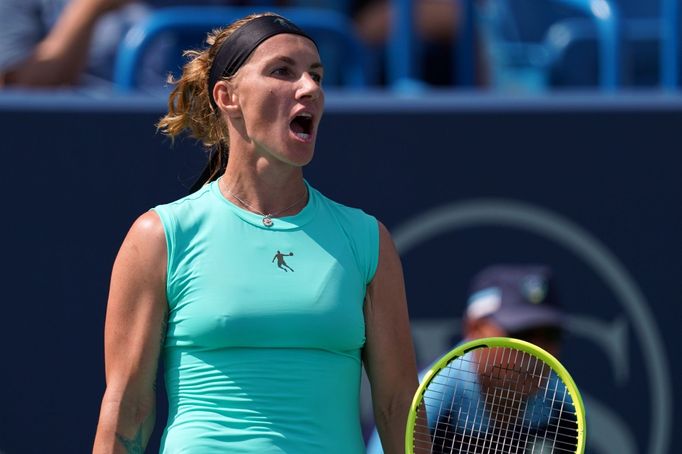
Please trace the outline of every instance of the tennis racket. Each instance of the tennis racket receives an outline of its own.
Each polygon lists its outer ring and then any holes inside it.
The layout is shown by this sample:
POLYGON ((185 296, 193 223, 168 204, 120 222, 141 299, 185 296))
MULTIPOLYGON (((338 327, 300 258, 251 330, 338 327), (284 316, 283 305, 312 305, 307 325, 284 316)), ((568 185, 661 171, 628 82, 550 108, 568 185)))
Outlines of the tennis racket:
POLYGON ((406 430, 406 454, 476 453, 535 454, 583 454, 585 442, 585 412, 581 396, 572 378, 562 364, 550 354, 536 345, 516 339, 496 337, 479 339, 464 343, 445 355, 426 373, 415 395, 409 412, 406 430))

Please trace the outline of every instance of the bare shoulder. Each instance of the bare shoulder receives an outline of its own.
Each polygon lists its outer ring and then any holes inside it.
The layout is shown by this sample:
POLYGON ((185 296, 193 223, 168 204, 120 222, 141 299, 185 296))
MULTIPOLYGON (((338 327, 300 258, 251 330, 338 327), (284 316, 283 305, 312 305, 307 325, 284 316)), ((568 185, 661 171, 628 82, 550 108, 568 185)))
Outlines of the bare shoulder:
POLYGON ((384 309, 393 310, 397 307, 405 305, 405 295, 402 264, 397 250, 389 231, 383 223, 379 222, 379 257, 377 269, 374 277, 368 287, 368 294, 369 308, 373 311, 384 309))
POLYGON ((159 239, 164 239, 164 230, 163 225, 159 216, 155 211, 151 210, 144 213, 137 218, 132 225, 128 235, 137 238, 150 240, 159 239))
POLYGON ((394 248, 393 240, 390 232, 386 226, 380 221, 376 221, 378 222, 380 243, 386 243, 394 248))
POLYGON ((402 268, 399 255, 391 234, 388 229, 383 223, 379 221, 379 265, 375 279, 384 277, 387 274, 394 278, 398 277, 402 278, 402 268))
POLYGON ((147 211, 136 219, 129 230, 118 254, 116 261, 118 265, 122 265, 130 273, 142 272, 147 276, 155 272, 165 271, 166 253, 166 243, 163 225, 157 213, 153 211, 147 211))
POLYGON ((150 210, 139 216, 132 225, 126 237, 126 241, 130 241, 135 243, 142 247, 149 249, 155 249, 160 248, 165 249, 165 234, 163 225, 159 216, 155 211, 150 210))
POLYGON ((379 228, 380 239, 388 238, 389 240, 391 237, 391 235, 387 227, 381 221, 377 220, 377 221, 379 228))

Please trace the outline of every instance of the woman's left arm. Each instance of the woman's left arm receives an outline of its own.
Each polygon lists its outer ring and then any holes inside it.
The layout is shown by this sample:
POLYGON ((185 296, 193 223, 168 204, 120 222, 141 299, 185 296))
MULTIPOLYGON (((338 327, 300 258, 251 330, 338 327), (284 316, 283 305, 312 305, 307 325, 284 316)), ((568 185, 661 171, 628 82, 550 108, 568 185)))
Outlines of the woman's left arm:
POLYGON ((363 352, 363 360, 371 386, 375 421, 385 454, 404 454, 405 429, 409 407, 414 394, 418 386, 416 363, 409 322, 402 268, 398 253, 386 227, 379 223, 380 235, 380 246, 378 267, 373 279, 368 287, 364 309, 366 328, 366 342, 363 352))

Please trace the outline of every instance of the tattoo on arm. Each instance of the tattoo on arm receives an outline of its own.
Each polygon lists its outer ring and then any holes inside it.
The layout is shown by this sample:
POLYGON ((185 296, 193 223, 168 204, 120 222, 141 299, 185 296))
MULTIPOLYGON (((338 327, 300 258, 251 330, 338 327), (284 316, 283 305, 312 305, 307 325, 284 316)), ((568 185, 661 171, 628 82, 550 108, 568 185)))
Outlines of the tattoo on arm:
POLYGON ((126 449, 126 454, 144 454, 144 449, 142 439, 142 428, 140 428, 136 435, 134 439, 130 439, 116 433, 116 438, 119 443, 126 449))

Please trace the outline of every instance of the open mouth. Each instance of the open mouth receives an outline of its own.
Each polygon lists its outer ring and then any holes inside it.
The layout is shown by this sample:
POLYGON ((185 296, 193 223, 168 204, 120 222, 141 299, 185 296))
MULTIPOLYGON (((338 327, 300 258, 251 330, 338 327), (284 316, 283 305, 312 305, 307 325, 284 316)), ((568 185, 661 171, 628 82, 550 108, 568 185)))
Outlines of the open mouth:
POLYGON ((308 140, 312 137, 313 121, 312 114, 304 112, 294 118, 290 123, 290 128, 293 133, 298 137, 303 140, 308 140))

